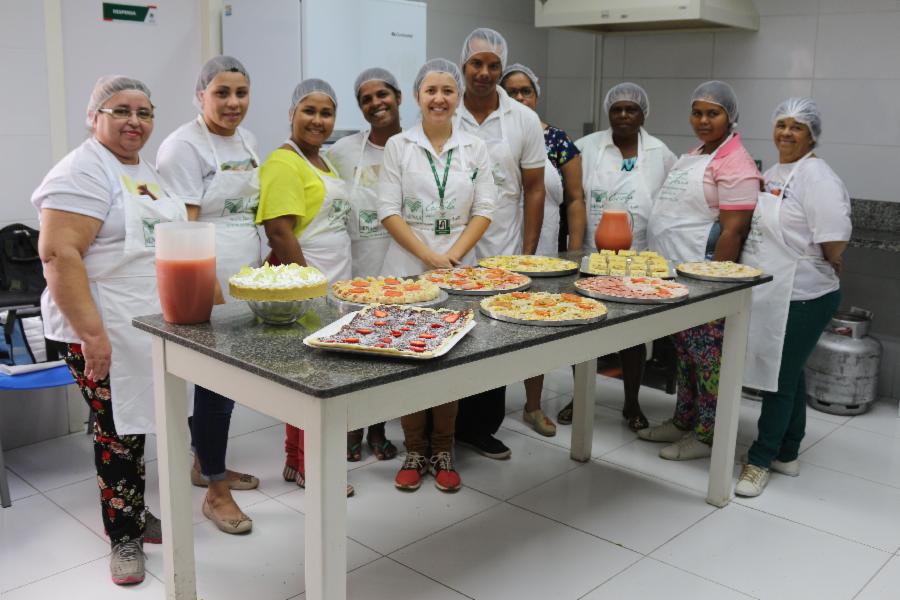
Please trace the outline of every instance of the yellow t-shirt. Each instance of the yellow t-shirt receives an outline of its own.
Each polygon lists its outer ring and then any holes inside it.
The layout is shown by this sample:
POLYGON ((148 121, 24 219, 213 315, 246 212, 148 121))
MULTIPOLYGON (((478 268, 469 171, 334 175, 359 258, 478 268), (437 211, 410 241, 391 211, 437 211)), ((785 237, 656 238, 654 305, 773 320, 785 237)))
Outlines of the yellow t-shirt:
POLYGON ((260 171, 260 199, 256 219, 257 224, 282 216, 293 215, 297 217, 293 233, 299 237, 320 211, 325 197, 325 187, 318 174, 337 179, 336 174, 322 171, 312 166, 294 151, 279 148, 272 152, 262 165, 260 171))

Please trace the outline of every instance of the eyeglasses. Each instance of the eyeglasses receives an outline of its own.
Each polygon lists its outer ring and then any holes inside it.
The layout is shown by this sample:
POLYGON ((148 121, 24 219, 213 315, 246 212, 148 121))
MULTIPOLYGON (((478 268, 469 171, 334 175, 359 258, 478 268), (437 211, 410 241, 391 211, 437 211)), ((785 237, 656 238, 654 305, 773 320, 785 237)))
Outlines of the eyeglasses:
POLYGON ((124 120, 129 119, 133 114, 140 122, 152 122, 154 118, 154 114, 152 110, 144 108, 140 108, 135 110, 125 107, 120 106, 112 108, 100 108, 96 111, 110 115, 113 119, 120 120, 124 120))
POLYGON ((512 88, 508 90, 508 96, 514 97, 519 96, 523 98, 529 98, 535 95, 535 90, 530 87, 524 87, 522 88, 512 88))

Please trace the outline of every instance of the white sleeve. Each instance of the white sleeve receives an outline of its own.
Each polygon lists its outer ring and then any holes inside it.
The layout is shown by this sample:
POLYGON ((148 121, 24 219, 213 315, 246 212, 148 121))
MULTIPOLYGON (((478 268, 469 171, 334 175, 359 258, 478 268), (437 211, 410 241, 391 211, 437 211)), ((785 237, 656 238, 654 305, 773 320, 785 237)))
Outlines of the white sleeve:
POLYGON ((494 182, 491 170, 491 164, 486 145, 480 139, 471 147, 474 152, 474 167, 477 171, 474 180, 474 199, 471 210, 471 216, 480 216, 491 219, 494 211, 497 199, 497 187, 494 182))
POLYGON ((161 145, 157 154, 157 162, 156 166, 163 189, 170 195, 177 198, 186 204, 195 205, 200 205, 204 192, 204 168, 202 160, 194 147, 186 141, 169 136, 161 145))
POLYGON ((543 130, 540 119, 531 109, 522 112, 522 125, 523 147, 522 155, 520 158, 520 168, 525 169, 530 169, 543 168, 545 163, 546 155, 546 150, 543 130))
POLYGON ((383 163, 379 173, 378 190, 378 218, 381 222, 389 216, 398 215, 402 216, 402 198, 403 194, 401 181, 402 175, 400 162, 403 154, 402 140, 398 136, 388 140, 385 147, 383 163))
POLYGON ((807 176, 804 188, 804 208, 806 212, 813 243, 819 244, 824 242, 839 241, 849 241, 852 232, 851 215, 851 206, 848 192, 840 180, 833 176, 827 176, 815 174, 819 176, 807 176))
POLYGON ((83 164, 73 165, 71 160, 66 165, 60 164, 51 171, 32 196, 32 202, 38 211, 45 208, 83 215, 105 221, 112 204, 114 193, 110 186, 110 181, 99 159, 96 163, 78 161, 83 164))

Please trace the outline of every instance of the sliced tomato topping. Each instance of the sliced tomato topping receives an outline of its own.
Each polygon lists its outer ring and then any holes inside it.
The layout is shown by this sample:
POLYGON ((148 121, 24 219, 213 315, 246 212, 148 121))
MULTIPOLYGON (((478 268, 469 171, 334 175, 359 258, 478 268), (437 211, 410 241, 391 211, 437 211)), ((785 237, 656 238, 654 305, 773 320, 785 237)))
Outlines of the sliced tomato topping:
POLYGON ((385 278, 383 282, 387 285, 398 285, 402 282, 394 278, 385 278))
POLYGON ((421 286, 416 284, 411 284, 403 286, 403 289, 407 291, 417 291, 421 290, 421 286))
POLYGON ((392 297, 398 297, 403 296, 403 293, 399 291, 394 290, 385 288, 383 292, 385 296, 392 297))
POLYGON ((351 288, 348 293, 355 294, 366 294, 370 291, 369 290, 365 288, 351 288))
POLYGON ((530 297, 530 294, 527 292, 513 292, 511 293, 512 297, 519 299, 526 299, 530 297))
POLYGON ((370 282, 366 280, 361 280, 357 279, 351 281, 351 285, 354 287, 368 287, 370 284, 370 282))
POLYGON ((533 311, 535 315, 546 317, 546 316, 550 316, 550 311, 541 309, 534 309, 533 311))

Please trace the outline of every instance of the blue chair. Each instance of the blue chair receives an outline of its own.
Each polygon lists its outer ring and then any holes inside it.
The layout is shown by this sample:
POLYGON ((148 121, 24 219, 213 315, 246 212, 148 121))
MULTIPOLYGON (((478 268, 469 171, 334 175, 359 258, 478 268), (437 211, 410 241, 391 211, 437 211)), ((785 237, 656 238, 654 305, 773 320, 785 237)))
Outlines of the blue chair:
MULTIPOLYGON (((0 391, 10 391, 29 390, 64 386, 72 384, 74 380, 66 365, 61 365, 48 369, 15 375, 0 375, 0 391)), ((5 508, 11 506, 11 501, 2 446, 2 440, 0 440, 0 505, 5 508)))

